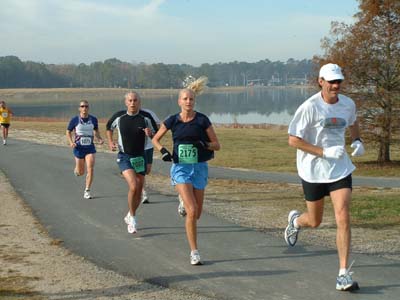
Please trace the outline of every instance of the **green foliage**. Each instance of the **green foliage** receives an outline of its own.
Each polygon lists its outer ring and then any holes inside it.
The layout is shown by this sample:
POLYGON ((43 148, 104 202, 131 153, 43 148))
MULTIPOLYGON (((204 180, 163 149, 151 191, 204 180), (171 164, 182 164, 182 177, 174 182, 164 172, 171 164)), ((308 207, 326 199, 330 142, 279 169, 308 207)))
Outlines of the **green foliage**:
POLYGON ((4 57, 0 57, 0 88, 21 88, 23 87, 28 88, 37 87, 35 88, 65 86, 66 80, 60 75, 51 73, 45 64, 33 62, 22 62, 17 56, 6 56, 4 57))

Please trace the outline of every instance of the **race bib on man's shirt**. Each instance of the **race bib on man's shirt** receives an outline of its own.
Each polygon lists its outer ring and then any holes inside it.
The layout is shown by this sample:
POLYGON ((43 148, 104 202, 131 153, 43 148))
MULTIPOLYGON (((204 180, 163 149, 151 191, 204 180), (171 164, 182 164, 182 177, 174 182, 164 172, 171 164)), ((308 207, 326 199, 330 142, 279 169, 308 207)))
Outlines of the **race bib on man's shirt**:
POLYGON ((92 137, 81 137, 80 140, 80 144, 83 146, 88 146, 92 144, 92 137))

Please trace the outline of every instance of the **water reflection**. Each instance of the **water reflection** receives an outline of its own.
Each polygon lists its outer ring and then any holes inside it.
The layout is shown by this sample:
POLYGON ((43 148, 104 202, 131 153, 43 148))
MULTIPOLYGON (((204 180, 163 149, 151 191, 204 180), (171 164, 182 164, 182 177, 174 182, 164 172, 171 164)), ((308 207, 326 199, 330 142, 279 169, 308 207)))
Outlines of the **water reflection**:
MULTIPOLYGON (((304 88, 272 88, 253 88, 238 92, 211 92, 201 95, 197 98, 196 109, 208 115, 213 123, 230 124, 236 123, 247 124, 258 124, 265 123, 287 125, 299 105, 315 91, 304 88)), ((78 112, 78 101, 64 100, 66 101, 40 101, 31 99, 27 99, 24 104, 14 104, 12 107, 16 116, 29 117, 54 118, 67 120, 78 112)), ((178 112, 177 99, 177 94, 175 95, 166 95, 155 99, 143 94, 142 97, 143 107, 153 110, 158 115, 161 120, 165 119, 168 115, 178 112)), ((101 119, 107 119, 116 111, 124 108, 123 99, 118 99, 98 100, 92 101, 88 98, 91 105, 90 109, 90 113, 101 119)))

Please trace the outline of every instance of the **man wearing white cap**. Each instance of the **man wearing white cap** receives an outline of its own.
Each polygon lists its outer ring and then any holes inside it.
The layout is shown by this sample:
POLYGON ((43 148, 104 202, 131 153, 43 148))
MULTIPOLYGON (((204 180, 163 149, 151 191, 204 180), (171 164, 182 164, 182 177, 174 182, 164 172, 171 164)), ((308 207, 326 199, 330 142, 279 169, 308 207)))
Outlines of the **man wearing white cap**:
POLYGON ((301 213, 296 210, 290 211, 288 218, 288 225, 285 231, 285 240, 288 245, 295 246, 300 228, 305 227, 318 227, 322 222, 325 196, 330 196, 333 204, 337 227, 337 234, 336 241, 339 259, 339 272, 336 283, 336 289, 347 291, 359 286, 353 281, 348 263, 351 238, 349 210, 350 206, 352 187, 352 172, 356 169, 345 150, 345 130, 349 128, 352 141, 351 147, 355 150, 350 155, 359 156, 365 153, 364 147, 359 135, 359 128, 356 116, 356 107, 353 100, 339 93, 341 84, 344 79, 341 69, 338 65, 330 63, 322 66, 319 73, 318 82, 322 90, 308 99, 297 109, 288 129, 290 146, 297 148, 297 165, 298 173, 301 179, 307 207, 307 212, 301 213))

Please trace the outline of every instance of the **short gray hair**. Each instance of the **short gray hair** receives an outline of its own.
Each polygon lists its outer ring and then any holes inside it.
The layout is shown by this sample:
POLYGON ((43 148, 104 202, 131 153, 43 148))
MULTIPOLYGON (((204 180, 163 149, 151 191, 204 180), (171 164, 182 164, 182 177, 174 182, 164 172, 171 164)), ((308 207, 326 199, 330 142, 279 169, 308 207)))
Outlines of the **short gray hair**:
POLYGON ((125 99, 131 94, 137 95, 136 96, 140 101, 141 99, 141 98, 138 92, 132 90, 130 91, 129 91, 125 94, 124 99, 125 99))

